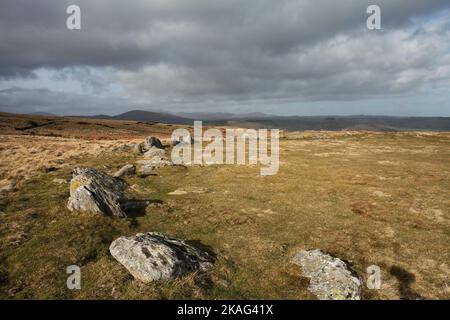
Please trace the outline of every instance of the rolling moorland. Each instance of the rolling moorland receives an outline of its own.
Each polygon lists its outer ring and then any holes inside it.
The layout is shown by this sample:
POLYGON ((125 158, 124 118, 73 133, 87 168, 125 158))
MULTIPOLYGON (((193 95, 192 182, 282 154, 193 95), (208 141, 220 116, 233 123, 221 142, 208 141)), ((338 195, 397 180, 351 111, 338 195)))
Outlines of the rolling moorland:
MULTIPOLYGON (((48 299, 316 299, 308 290, 309 281, 290 260, 299 250, 317 248, 343 259, 365 280, 367 266, 377 265, 382 269, 380 290, 363 289, 363 299, 450 299, 450 257, 449 246, 450 240, 450 132, 430 131, 384 132, 340 129, 355 129, 354 125, 330 131, 282 131, 280 142, 280 169, 277 175, 261 177, 258 165, 165 166, 145 178, 135 175, 124 178, 129 198, 150 201, 144 212, 121 219, 92 213, 71 212, 67 208, 70 181, 74 167, 92 167, 110 175, 141 157, 132 151, 133 145, 148 136, 158 136, 167 146, 173 129, 189 124, 166 124, 146 121, 3 114, 0 118, 0 299, 36 298, 48 299), (133 278, 127 270, 112 257, 108 249, 112 241, 120 236, 155 231, 185 239, 215 255, 214 267, 204 273, 195 273, 172 280, 145 284, 133 278), (74 264, 81 266, 81 290, 68 290, 66 286, 66 266, 74 264)), ((246 120, 216 124, 247 127, 246 120)))

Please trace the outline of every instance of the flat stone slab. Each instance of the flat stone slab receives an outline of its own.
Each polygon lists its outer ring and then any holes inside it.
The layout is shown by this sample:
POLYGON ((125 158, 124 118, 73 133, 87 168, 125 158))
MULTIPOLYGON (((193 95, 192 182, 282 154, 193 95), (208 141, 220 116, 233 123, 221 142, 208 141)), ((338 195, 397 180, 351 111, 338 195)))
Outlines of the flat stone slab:
POLYGON ((212 266, 213 258, 210 254, 195 247, 181 240, 158 233, 154 232, 140 233, 130 237, 120 237, 112 242, 110 246, 110 254, 127 269, 132 274, 134 278, 146 283, 157 280, 163 280, 172 279, 190 273, 200 271, 205 271, 212 266))

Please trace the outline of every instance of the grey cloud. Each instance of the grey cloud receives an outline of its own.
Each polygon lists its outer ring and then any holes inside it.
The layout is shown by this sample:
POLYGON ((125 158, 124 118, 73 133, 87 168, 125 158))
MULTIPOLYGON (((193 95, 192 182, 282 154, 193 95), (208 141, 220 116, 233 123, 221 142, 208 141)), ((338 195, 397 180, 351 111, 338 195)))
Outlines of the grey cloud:
MULTIPOLYGON (((271 100, 347 100, 417 91, 424 85, 448 83, 449 71, 448 45, 450 39, 448 24, 435 30, 412 30, 414 19, 437 13, 444 13, 450 6, 448 0, 380 0, 375 2, 382 7, 383 31, 371 32, 365 29, 366 7, 374 1, 366 0, 269 0, 251 1, 223 0, 219 1, 201 0, 130 0, 60 0, 1 0, 0 5, 0 78, 31 77, 37 68, 57 69, 61 77, 71 77, 83 83, 96 93, 112 82, 125 87, 135 101, 163 103, 214 101, 271 100), (82 31, 69 31, 65 29, 65 8, 71 4, 79 4, 82 10, 82 31), (103 71, 103 77, 88 72, 92 67, 103 71)), ((10 104, 18 100, 9 99, 5 98, 10 104)), ((84 102, 92 105, 94 98, 84 102)), ((29 93, 31 99, 40 99, 29 93)), ((43 105, 52 101, 39 101, 43 105)), ((53 99, 63 99, 58 95, 53 99)))

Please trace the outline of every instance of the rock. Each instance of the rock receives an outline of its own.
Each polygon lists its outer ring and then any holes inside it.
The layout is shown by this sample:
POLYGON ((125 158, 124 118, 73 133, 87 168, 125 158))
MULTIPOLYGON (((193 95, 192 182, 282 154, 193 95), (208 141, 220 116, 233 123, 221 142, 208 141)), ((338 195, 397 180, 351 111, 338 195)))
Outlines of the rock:
POLYGON ((142 143, 136 143, 133 148, 133 150, 135 153, 139 153, 139 154, 143 153, 143 148, 142 143))
POLYGON ((149 168, 153 169, 165 166, 169 166, 174 164, 173 163, 165 158, 163 157, 155 156, 150 159, 142 160, 138 160, 136 163, 138 168, 148 167, 149 168))
POLYGON ((12 181, 5 179, 0 181, 0 193, 2 192, 6 193, 15 191, 16 189, 15 183, 12 181))
POLYGON ((163 280, 172 279, 188 273, 200 271, 205 271, 212 266, 213 257, 208 253, 192 246, 181 240, 175 239, 159 233, 151 232, 145 234, 140 233, 134 236, 128 237, 120 237, 112 242, 109 249, 112 256, 118 261, 137 279, 146 283, 156 280, 163 280))
POLYGON ((168 195, 184 195, 188 194, 188 192, 184 190, 174 190, 176 191, 169 192, 168 195))
POLYGON ((114 177, 118 178, 135 174, 136 170, 136 167, 132 164, 128 164, 124 166, 113 175, 114 177))
POLYGON ((165 155, 166 154, 164 149, 160 149, 155 147, 151 147, 148 151, 144 153, 144 158, 150 159, 154 157, 158 157, 163 158, 165 155))
POLYGON ((125 200, 124 191, 123 192, 125 184, 120 180, 105 174, 93 168, 76 168, 74 171, 73 177, 70 183, 70 196, 67 207, 72 211, 99 212, 109 215, 120 217, 127 217, 121 207, 121 203, 125 200))
POLYGON ((144 142, 145 146, 149 149, 152 147, 155 147, 159 149, 164 149, 164 147, 159 139, 155 137, 147 137, 144 142))
POLYGON ((300 252, 295 255, 291 262, 302 267, 303 273, 305 276, 310 278, 310 284, 308 288, 314 294, 321 300, 360 300, 362 291, 362 281, 352 269, 343 261, 317 249, 312 250, 305 250, 300 252))
POLYGON ((189 193, 193 193, 202 194, 206 192, 206 189, 198 187, 192 187, 188 189, 178 189, 174 191, 168 193, 168 195, 185 195, 189 193))
POLYGON ((375 196, 384 198, 382 197, 390 197, 390 195, 385 193, 381 191, 374 191, 373 194, 375 196))
POLYGON ((136 172, 139 177, 145 177, 150 175, 154 175, 155 174, 154 169, 152 166, 147 165, 138 163, 137 165, 136 172))
POLYGON ((178 145, 178 144, 182 143, 190 145, 194 144, 195 142, 194 138, 189 136, 180 136, 182 137, 177 137, 177 139, 172 139, 171 141, 171 145, 174 146, 178 145))

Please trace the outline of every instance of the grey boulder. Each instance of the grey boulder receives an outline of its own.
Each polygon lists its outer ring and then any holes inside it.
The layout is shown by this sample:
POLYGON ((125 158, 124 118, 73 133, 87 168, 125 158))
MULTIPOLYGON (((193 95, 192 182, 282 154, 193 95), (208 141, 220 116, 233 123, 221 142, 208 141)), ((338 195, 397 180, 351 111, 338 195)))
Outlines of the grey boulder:
POLYGON ((164 157, 159 156, 155 156, 150 159, 140 160, 136 161, 138 173, 141 172, 148 170, 150 171, 156 168, 173 165, 173 163, 169 160, 164 157))
POLYGON ((164 280, 176 278, 185 274, 200 271, 205 271, 212 266, 213 258, 210 254, 195 247, 181 240, 177 239, 155 232, 149 232, 147 233, 140 233, 130 237, 120 237, 112 242, 109 249, 112 256, 119 262, 137 279, 145 283, 157 280, 164 280))
POLYGON ((159 157, 161 158, 165 156, 165 154, 166 154, 164 149, 160 149, 155 147, 151 147, 148 151, 143 154, 144 158, 150 159, 154 157, 159 157))
POLYGON ((345 262, 318 249, 306 250, 300 252, 295 255, 291 262, 302 267, 303 274, 311 279, 308 289, 321 300, 360 300, 362 292, 362 281, 358 276, 345 262))
POLYGON ((99 212, 108 215, 120 217, 127 217, 121 207, 121 203, 125 200, 124 191, 125 184, 120 180, 110 176, 92 168, 75 168, 72 179, 70 183, 70 195, 67 207, 72 211, 95 212, 99 212))
POLYGON ((164 147, 160 140, 161 139, 159 139, 155 137, 147 137, 144 142, 147 149, 150 149, 151 147, 155 147, 159 149, 164 149, 164 147))

